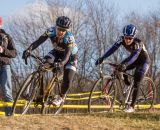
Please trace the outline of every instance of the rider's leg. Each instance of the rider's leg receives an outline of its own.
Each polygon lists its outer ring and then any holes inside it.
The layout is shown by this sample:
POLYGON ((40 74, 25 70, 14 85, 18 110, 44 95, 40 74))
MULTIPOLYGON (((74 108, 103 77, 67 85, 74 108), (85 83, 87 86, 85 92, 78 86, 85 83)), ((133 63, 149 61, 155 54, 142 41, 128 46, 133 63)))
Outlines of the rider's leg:
POLYGON ((140 87, 139 89, 140 84, 143 79, 149 68, 149 64, 147 63, 145 63, 143 64, 139 66, 138 65, 135 71, 134 78, 133 93, 132 99, 131 106, 132 107, 134 108, 136 101, 138 97, 139 91, 140 87))
POLYGON ((52 50, 46 55, 45 54, 44 61, 46 63, 47 63, 51 64, 55 62, 60 62, 60 61, 64 56, 64 54, 54 49, 52 50))
POLYGON ((127 75, 123 74, 124 81, 125 85, 129 86, 131 84, 127 75))
MULTIPOLYGON (((128 74, 127 76, 124 72, 123 74, 123 77, 125 85, 123 91, 123 93, 127 93, 128 89, 131 84, 131 80, 130 82, 129 79, 128 74)), ((135 68, 135 64, 132 64, 128 66, 125 71, 132 70, 135 68)))
POLYGON ((71 69, 65 69, 64 72, 63 78, 63 82, 61 88, 61 94, 62 98, 63 98, 69 89, 72 85, 73 80, 75 73, 75 71, 71 69))
MULTIPOLYGON (((129 80, 129 77, 125 74, 123 74, 124 81, 125 85, 129 86, 131 83, 129 80)), ((132 70, 135 68, 135 63, 132 64, 128 66, 127 67, 125 71, 132 70)), ((123 60, 122 64, 124 62, 123 60)))
POLYGON ((64 100, 66 94, 69 89, 72 85, 72 82, 76 71, 75 71, 71 69, 64 69, 63 81, 61 87, 61 92, 60 97, 57 98, 52 101, 52 104, 56 105, 60 105, 64 100))

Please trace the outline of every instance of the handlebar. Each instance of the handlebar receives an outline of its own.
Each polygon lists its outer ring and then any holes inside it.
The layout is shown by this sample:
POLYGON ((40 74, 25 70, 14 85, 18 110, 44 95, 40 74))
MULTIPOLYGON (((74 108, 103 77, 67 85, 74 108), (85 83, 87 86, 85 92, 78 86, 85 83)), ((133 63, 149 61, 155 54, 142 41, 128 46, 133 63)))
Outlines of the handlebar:
MULTIPOLYGON (((105 61, 104 60, 100 66, 100 71, 102 74, 102 69, 101 65, 103 64, 107 64, 113 67, 114 69, 113 73, 114 72, 120 72, 122 71, 118 71, 118 69, 117 69, 119 65, 118 63, 114 63, 105 61)), ((133 77, 134 76, 126 72, 122 72, 123 74, 133 77)))
MULTIPOLYGON (((32 57, 33 58, 38 62, 41 67, 40 68, 44 70, 51 70, 60 68, 59 65, 59 63, 57 62, 52 63, 54 64, 50 63, 46 63, 48 64, 46 65, 45 66, 46 62, 44 62, 44 60, 38 56, 30 53, 31 54, 27 55, 29 56, 24 59, 26 64, 27 64, 27 61, 28 57, 32 57)), ((60 61, 60 60, 59 59, 59 61, 60 61)))
POLYGON ((119 65, 118 63, 114 63, 105 61, 103 61, 101 65, 100 63, 100 67, 102 64, 107 64, 111 66, 116 69, 119 65))
POLYGON ((38 56, 34 55, 35 54, 30 54, 29 56, 24 59, 25 61, 26 66, 28 63, 27 58, 28 60, 28 57, 32 57, 33 58, 37 60, 35 61, 37 61, 41 64, 43 64, 43 59, 38 56))
POLYGON ((113 67, 116 68, 120 65, 119 64, 109 63, 111 62, 107 63, 108 64, 113 67))

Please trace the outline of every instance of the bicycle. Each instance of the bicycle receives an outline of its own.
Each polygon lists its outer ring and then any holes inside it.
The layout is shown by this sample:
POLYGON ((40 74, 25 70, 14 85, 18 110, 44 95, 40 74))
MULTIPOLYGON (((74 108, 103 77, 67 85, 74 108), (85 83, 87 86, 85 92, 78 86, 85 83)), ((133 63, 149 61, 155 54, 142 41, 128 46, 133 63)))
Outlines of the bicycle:
MULTIPOLYGON (((29 108, 31 109, 32 107, 31 113, 35 112, 35 108, 40 108, 40 112, 41 114, 45 114, 50 112, 54 114, 58 114, 61 110, 63 106, 64 102, 63 102, 58 106, 53 106, 53 108, 51 108, 52 103, 51 102, 55 97, 56 99, 59 94, 60 96, 60 86, 62 82, 62 73, 58 67, 52 67, 48 69, 45 69, 43 65, 44 65, 43 61, 44 60, 39 57, 32 54, 29 56, 36 60, 37 64, 38 62, 38 67, 35 71, 28 75, 28 76, 24 82, 23 83, 16 97, 12 107, 12 114, 19 114, 23 115, 27 113, 30 113, 29 108), (49 71, 52 71, 53 75, 47 75, 49 71), (47 78, 50 77, 52 78, 47 78)), ((27 59, 25 59, 26 64, 27 63, 27 59)))
MULTIPOLYGON (((119 72, 116 68, 119 66, 116 64, 110 63, 106 63, 109 65, 113 68, 112 72, 110 76, 106 75, 103 74, 102 69, 102 65, 100 65, 100 78, 96 81, 91 90, 88 103, 88 109, 89 113, 96 112, 112 112, 117 109, 119 110, 123 110, 130 105, 131 101, 133 84, 133 77, 131 74, 124 72, 119 72), (125 85, 122 74, 123 74, 127 75, 129 79, 131 84, 128 88, 127 91, 127 93, 124 93, 124 87, 125 85)), ((150 110, 153 106, 155 98, 155 88, 154 83, 151 78, 147 77, 144 77, 144 78, 140 85, 139 95, 137 99, 135 108, 138 110, 150 110)))

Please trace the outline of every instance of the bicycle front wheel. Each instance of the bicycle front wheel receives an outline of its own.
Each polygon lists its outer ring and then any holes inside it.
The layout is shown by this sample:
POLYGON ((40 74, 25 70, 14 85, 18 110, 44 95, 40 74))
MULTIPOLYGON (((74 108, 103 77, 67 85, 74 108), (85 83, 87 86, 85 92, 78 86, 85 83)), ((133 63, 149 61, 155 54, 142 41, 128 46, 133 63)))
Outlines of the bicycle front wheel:
POLYGON ((112 111, 116 96, 116 87, 114 83, 111 81, 113 81, 110 76, 104 76, 104 77, 97 80, 92 89, 89 97, 88 105, 88 109, 89 113, 100 112, 108 112, 112 111))
POLYGON ((137 100, 136 107, 138 110, 149 110, 153 107, 156 96, 155 90, 155 86, 153 81, 149 77, 145 77, 141 83, 140 86, 139 95, 137 100))
MULTIPOLYGON (((33 103, 32 106, 31 104, 33 101, 37 93, 37 91, 36 91, 39 86, 38 82, 39 80, 39 74, 37 72, 33 72, 35 73, 30 74, 26 79, 22 85, 14 101, 12 108, 12 114, 19 114, 23 115, 27 113, 28 109, 30 108, 30 105, 33 109, 34 107, 33 103)), ((33 112, 28 112, 29 113, 33 114, 33 112)))

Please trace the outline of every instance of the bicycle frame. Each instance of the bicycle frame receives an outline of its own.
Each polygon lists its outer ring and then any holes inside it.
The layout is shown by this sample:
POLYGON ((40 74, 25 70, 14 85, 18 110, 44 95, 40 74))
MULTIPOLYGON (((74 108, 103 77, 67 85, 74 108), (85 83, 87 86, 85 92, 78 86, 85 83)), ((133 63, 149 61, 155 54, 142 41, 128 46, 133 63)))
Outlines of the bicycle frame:
MULTIPOLYGON (((58 79, 59 81, 58 76, 57 70, 58 71, 57 69, 55 73, 54 72, 52 78, 50 79, 45 87, 45 88, 43 96, 43 102, 47 100, 47 97, 52 90, 53 89, 53 85, 55 81, 59 82, 58 79)), ((60 94, 60 87, 58 83, 59 96, 60 94)))
MULTIPOLYGON (((15 113, 16 109, 16 104, 17 104, 19 99, 25 101, 21 105, 20 111, 16 111, 21 114, 23 114, 22 115, 26 113, 31 105, 31 104, 34 105, 34 108, 32 107, 34 109, 39 105, 41 105, 41 112, 43 114, 42 112, 45 111, 45 107, 46 105, 50 105, 52 104, 47 104, 49 99, 55 96, 60 94, 60 85, 61 77, 62 76, 58 77, 59 73, 59 70, 56 66, 55 68, 51 67, 50 69, 45 69, 43 66, 43 60, 40 58, 31 54, 30 56, 34 58, 38 63, 39 66, 37 70, 32 73, 28 76, 27 77, 23 83, 17 95, 13 105, 13 109, 12 113, 15 113), (46 75, 49 70, 50 70, 54 73, 53 74, 50 78, 46 80, 48 82, 44 83, 44 82, 46 75), (52 96, 51 94, 51 90, 52 92, 53 88, 56 88, 52 96), (33 101, 33 104, 32 103, 33 101)), ((58 108, 54 110, 56 111, 53 113, 58 114, 59 111, 60 113, 60 108, 58 107, 58 108)))
MULTIPOLYGON (((130 104, 132 99, 130 98, 132 98, 131 94, 132 96, 133 86, 134 81, 133 79, 133 75, 130 74, 126 72, 121 72, 116 69, 118 65, 111 63, 106 63, 108 64, 114 68, 113 73, 110 75, 111 77, 112 82, 116 84, 117 88, 117 92, 119 92, 121 96, 122 100, 122 102, 121 102, 124 107, 128 107, 130 104), (124 88, 123 88, 125 84, 124 82, 124 78, 123 80, 122 75, 127 75, 130 80, 131 84, 128 86, 127 93, 124 94, 123 92, 124 88), (118 82, 119 84, 119 85, 117 84, 118 82)), ((151 84, 147 85, 148 87, 149 95, 146 96, 144 91, 145 90, 141 90, 144 88, 140 88, 140 91, 144 97, 144 98, 146 101, 148 97, 147 96, 149 96, 152 100, 152 97, 154 102, 155 95, 153 91, 153 93, 151 93, 153 89, 154 92, 154 85, 153 81, 149 78, 146 77, 146 79, 148 79, 151 84)), ((116 101, 118 102, 117 99, 116 101)), ((108 86, 104 86, 106 87, 108 86)), ((105 89, 107 88, 103 88, 105 89)))
MULTIPOLYGON (((130 85, 128 90, 126 94, 123 94, 123 89, 125 88, 123 88, 125 83, 124 82, 123 78, 123 74, 128 76, 129 78, 133 78, 133 75, 130 74, 125 72, 121 72, 117 70, 118 64, 114 64, 109 62, 106 63, 108 64, 114 68, 113 72, 110 74, 111 79, 113 83, 117 86, 117 93, 118 91, 122 99, 120 102, 122 103, 120 105, 126 106, 124 105, 129 105, 130 101, 129 103, 129 99, 131 95, 133 84, 133 80, 131 83, 131 85, 130 85)), ((107 86, 107 84, 111 81, 107 81, 106 85, 104 86, 103 91, 104 93, 108 92, 106 90, 108 89, 107 86)), ((100 76, 102 79, 103 81, 103 77, 102 68, 100 65, 100 76)), ((116 102, 118 102, 117 99, 116 102)), ((107 90, 109 91, 111 90, 107 90)))
MULTIPOLYGON (((125 72, 120 72, 116 69, 118 65, 110 63, 106 63, 110 65, 114 68, 114 69, 111 74, 112 75, 107 75, 103 74, 102 69, 102 64, 99 69, 100 71, 100 76, 96 81, 93 86, 90 93, 88 103, 88 109, 89 113, 94 112, 109 112, 113 111, 113 108, 117 108, 117 105, 119 109, 123 109, 130 105, 131 100, 133 100, 129 98, 132 98, 133 83, 133 76, 130 74, 125 72), (127 93, 124 93, 124 88, 125 82, 123 78, 122 77, 122 73, 125 75, 127 75, 130 80, 130 85, 127 93)), ((141 109, 140 106, 144 106, 143 107, 142 109, 147 110, 151 109, 153 105, 155 97, 155 89, 153 81, 148 77, 144 77, 143 81, 140 84, 139 88, 140 90, 139 95, 136 102, 137 106, 135 106, 139 109, 141 109)))

